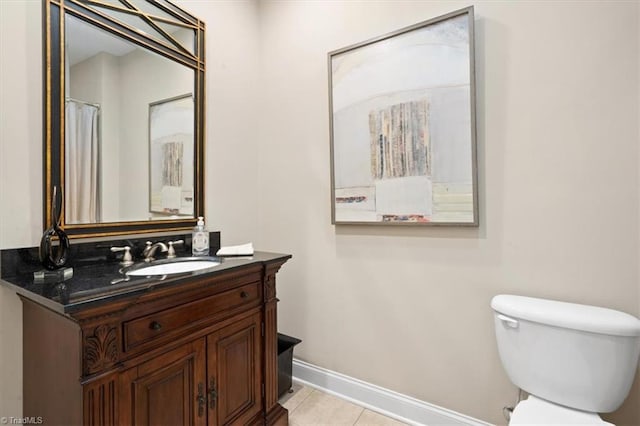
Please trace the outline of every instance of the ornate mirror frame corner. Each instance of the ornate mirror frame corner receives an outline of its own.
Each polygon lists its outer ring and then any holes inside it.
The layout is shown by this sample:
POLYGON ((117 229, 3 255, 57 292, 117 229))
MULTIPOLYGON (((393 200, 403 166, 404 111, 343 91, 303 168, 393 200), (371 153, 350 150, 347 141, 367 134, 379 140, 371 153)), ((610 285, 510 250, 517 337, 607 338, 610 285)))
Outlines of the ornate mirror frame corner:
POLYGON ((52 221, 52 196, 54 187, 61 189, 64 206, 65 188, 65 18, 67 14, 156 54, 185 66, 194 71, 194 85, 193 89, 194 111, 193 217, 180 217, 157 220, 130 220, 75 224, 66 223, 64 208, 61 217, 61 226, 70 238, 82 238, 185 230, 195 226, 197 216, 204 216, 204 179, 205 117, 205 23, 167 0, 42 0, 43 8, 43 154, 43 229, 49 228, 52 221), (194 40, 193 52, 181 47, 158 23, 184 27, 194 31, 194 40), (160 34, 167 35, 166 41, 151 36, 142 30, 115 18, 124 12, 139 18, 160 34), (149 12, 148 6, 162 12, 155 15, 149 12))

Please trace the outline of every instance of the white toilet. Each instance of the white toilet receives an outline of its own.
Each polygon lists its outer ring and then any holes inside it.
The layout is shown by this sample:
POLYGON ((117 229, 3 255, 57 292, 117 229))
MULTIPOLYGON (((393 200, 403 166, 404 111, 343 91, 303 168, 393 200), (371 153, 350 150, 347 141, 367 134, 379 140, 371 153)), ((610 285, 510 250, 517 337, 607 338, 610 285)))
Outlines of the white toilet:
POLYGON ((502 363, 511 381, 531 396, 517 404, 510 418, 509 425, 556 424, 590 424, 609 425, 596 414, 614 411, 622 404, 628 394, 636 372, 640 351, 640 320, 626 313, 598 307, 512 295, 497 295, 491 301, 499 353, 502 363))

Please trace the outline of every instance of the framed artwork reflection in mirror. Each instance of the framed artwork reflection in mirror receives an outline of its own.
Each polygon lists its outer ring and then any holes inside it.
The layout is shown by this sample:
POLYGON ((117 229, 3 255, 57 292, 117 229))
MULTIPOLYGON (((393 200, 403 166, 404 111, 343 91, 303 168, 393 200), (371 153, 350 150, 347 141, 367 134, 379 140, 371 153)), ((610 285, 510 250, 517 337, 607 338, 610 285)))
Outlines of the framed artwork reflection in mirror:
POLYGON ((194 197, 193 174, 193 162, 184 160, 193 158, 194 147, 193 140, 193 129, 189 124, 193 122, 194 107, 192 93, 156 102, 149 104, 149 211, 156 214, 193 217, 193 201, 194 197))

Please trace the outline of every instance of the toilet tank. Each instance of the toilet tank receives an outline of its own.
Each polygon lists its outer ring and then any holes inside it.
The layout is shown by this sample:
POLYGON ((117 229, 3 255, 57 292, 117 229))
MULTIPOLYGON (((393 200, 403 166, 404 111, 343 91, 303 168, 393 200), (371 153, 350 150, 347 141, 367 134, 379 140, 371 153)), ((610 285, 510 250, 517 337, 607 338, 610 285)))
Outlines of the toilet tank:
POLYGON ((628 394, 636 372, 640 350, 640 320, 626 313, 599 307, 512 295, 498 295, 492 299, 491 306, 494 311, 494 321, 499 354, 503 365, 512 383, 531 394, 561 405, 590 412, 612 412, 620 406, 628 394))

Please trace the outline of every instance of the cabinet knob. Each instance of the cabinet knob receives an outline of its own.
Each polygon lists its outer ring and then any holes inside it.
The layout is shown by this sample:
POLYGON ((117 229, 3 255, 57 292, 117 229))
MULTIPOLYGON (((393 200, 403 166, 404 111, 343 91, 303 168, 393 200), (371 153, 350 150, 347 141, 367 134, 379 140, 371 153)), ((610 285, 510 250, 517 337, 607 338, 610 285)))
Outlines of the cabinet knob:
POLYGON ((243 291, 240 294, 241 298, 245 299, 250 295, 247 292, 243 291))
POLYGON ((163 327, 162 326, 159 322, 155 321, 152 321, 149 326, 150 329, 155 330, 159 330, 163 327))

